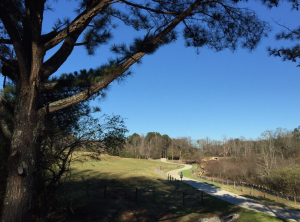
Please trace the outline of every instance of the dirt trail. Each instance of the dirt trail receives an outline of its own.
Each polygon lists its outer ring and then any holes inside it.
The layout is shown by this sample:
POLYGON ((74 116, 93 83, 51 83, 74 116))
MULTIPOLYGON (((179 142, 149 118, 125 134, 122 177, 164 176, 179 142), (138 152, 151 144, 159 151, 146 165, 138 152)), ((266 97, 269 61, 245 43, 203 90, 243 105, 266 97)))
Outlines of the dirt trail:
MULTIPOLYGON (((240 196, 236 194, 229 192, 205 183, 188 178, 183 178, 183 182, 184 182, 208 194, 228 202, 250 210, 252 210, 260 212, 276 217, 283 219, 288 219, 298 221, 300 221, 300 212, 297 211, 287 210, 279 207, 266 205, 254 200, 240 196)), ((180 169, 169 171, 168 174, 175 178, 179 180, 180 179, 179 172, 192 168, 192 165, 183 164, 179 164, 185 167, 180 169)), ((164 157, 161 161, 168 163, 164 157)))

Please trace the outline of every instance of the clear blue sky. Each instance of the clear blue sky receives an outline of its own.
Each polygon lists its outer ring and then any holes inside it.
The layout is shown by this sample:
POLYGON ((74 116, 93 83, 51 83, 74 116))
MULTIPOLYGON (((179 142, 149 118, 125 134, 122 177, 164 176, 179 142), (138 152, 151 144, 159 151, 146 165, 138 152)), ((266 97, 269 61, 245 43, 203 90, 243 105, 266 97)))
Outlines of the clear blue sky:
MULTIPOLYGON (((278 126, 290 130, 300 125, 300 105, 299 101, 300 89, 300 68, 296 68, 296 63, 284 62, 279 58, 269 57, 266 46, 283 46, 284 42, 275 41, 274 34, 283 29, 274 23, 273 19, 292 28, 298 26, 300 12, 290 10, 290 5, 270 10, 256 2, 248 6, 254 7, 262 19, 269 21, 274 30, 267 39, 263 40, 255 51, 251 52, 239 49, 234 53, 228 50, 217 53, 202 47, 199 56, 193 48, 186 48, 182 40, 164 47, 154 54, 144 57, 142 65, 136 65, 132 66, 133 75, 120 84, 116 83, 112 84, 106 100, 96 104, 101 107, 103 113, 120 115, 124 118, 130 134, 134 133, 143 134, 153 131, 168 135, 173 138, 190 136, 194 139, 201 139, 207 136, 220 141, 225 134, 229 138, 235 138, 242 137, 256 139, 264 130, 275 130, 278 126)), ((76 48, 67 62, 56 73, 71 72, 82 69, 94 68, 106 62, 108 58, 113 56, 108 51, 109 45, 100 48, 93 57, 87 55, 83 48, 76 48)), ((122 34, 115 33, 115 42, 119 43, 130 40, 132 36, 131 30, 121 29, 122 34)), ((60 9, 56 9, 54 13, 47 12, 45 20, 54 19, 55 13, 65 16, 67 6, 60 5, 60 9)), ((53 4, 54 9, 59 4, 69 5, 69 1, 53 4)))

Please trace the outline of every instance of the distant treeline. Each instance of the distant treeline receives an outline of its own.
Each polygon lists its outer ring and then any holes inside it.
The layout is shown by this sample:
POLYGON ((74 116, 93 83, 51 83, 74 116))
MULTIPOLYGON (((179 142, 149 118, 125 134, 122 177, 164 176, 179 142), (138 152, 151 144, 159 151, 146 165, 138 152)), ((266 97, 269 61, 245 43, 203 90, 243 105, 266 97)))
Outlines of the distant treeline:
POLYGON ((122 152, 122 156, 136 158, 159 158, 164 157, 175 160, 180 160, 191 163, 198 163, 201 167, 204 157, 223 157, 218 161, 213 161, 206 163, 203 169, 207 175, 239 181, 241 181, 263 185, 279 192, 283 192, 291 195, 299 197, 300 193, 300 126, 293 130, 289 130, 278 128, 274 131, 266 131, 261 134, 261 137, 255 140, 242 138, 229 138, 223 137, 221 141, 212 140, 208 137, 192 142, 190 138, 179 138, 173 139, 166 135, 162 135, 156 132, 149 132, 145 136, 134 133, 127 138, 122 152))
POLYGON ((180 138, 172 139, 166 134, 162 135, 157 132, 148 132, 146 136, 135 133, 131 135, 127 138, 126 143, 124 149, 123 155, 127 157, 138 158, 152 158, 154 159, 164 157, 162 158, 167 158, 173 160, 182 160, 190 162, 195 162, 200 163, 203 153, 200 149, 197 148, 197 144, 193 144, 189 138, 180 138))

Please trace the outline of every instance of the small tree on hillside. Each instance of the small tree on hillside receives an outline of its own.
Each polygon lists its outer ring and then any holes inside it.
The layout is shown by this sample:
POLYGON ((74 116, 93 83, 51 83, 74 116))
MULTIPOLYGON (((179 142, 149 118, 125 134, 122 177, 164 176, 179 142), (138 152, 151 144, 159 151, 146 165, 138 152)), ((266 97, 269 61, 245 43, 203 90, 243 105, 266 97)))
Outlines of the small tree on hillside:
POLYGON ((172 140, 167 134, 163 134, 165 135, 162 135, 162 153, 163 151, 162 156, 163 158, 167 158, 168 153, 169 149, 169 148, 171 145, 171 140, 172 140))

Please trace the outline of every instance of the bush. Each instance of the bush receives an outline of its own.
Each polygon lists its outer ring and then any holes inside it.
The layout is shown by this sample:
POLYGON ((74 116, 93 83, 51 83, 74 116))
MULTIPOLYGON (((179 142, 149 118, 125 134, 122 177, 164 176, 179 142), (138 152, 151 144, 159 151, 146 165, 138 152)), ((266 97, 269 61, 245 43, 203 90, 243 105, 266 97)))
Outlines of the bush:
POLYGON ((287 167, 280 169, 275 169, 277 170, 270 171, 269 175, 265 177, 265 183, 267 183, 270 188, 278 192, 282 192, 293 196, 299 196, 300 192, 300 166, 296 165, 295 167, 291 168, 292 167, 287 167))

